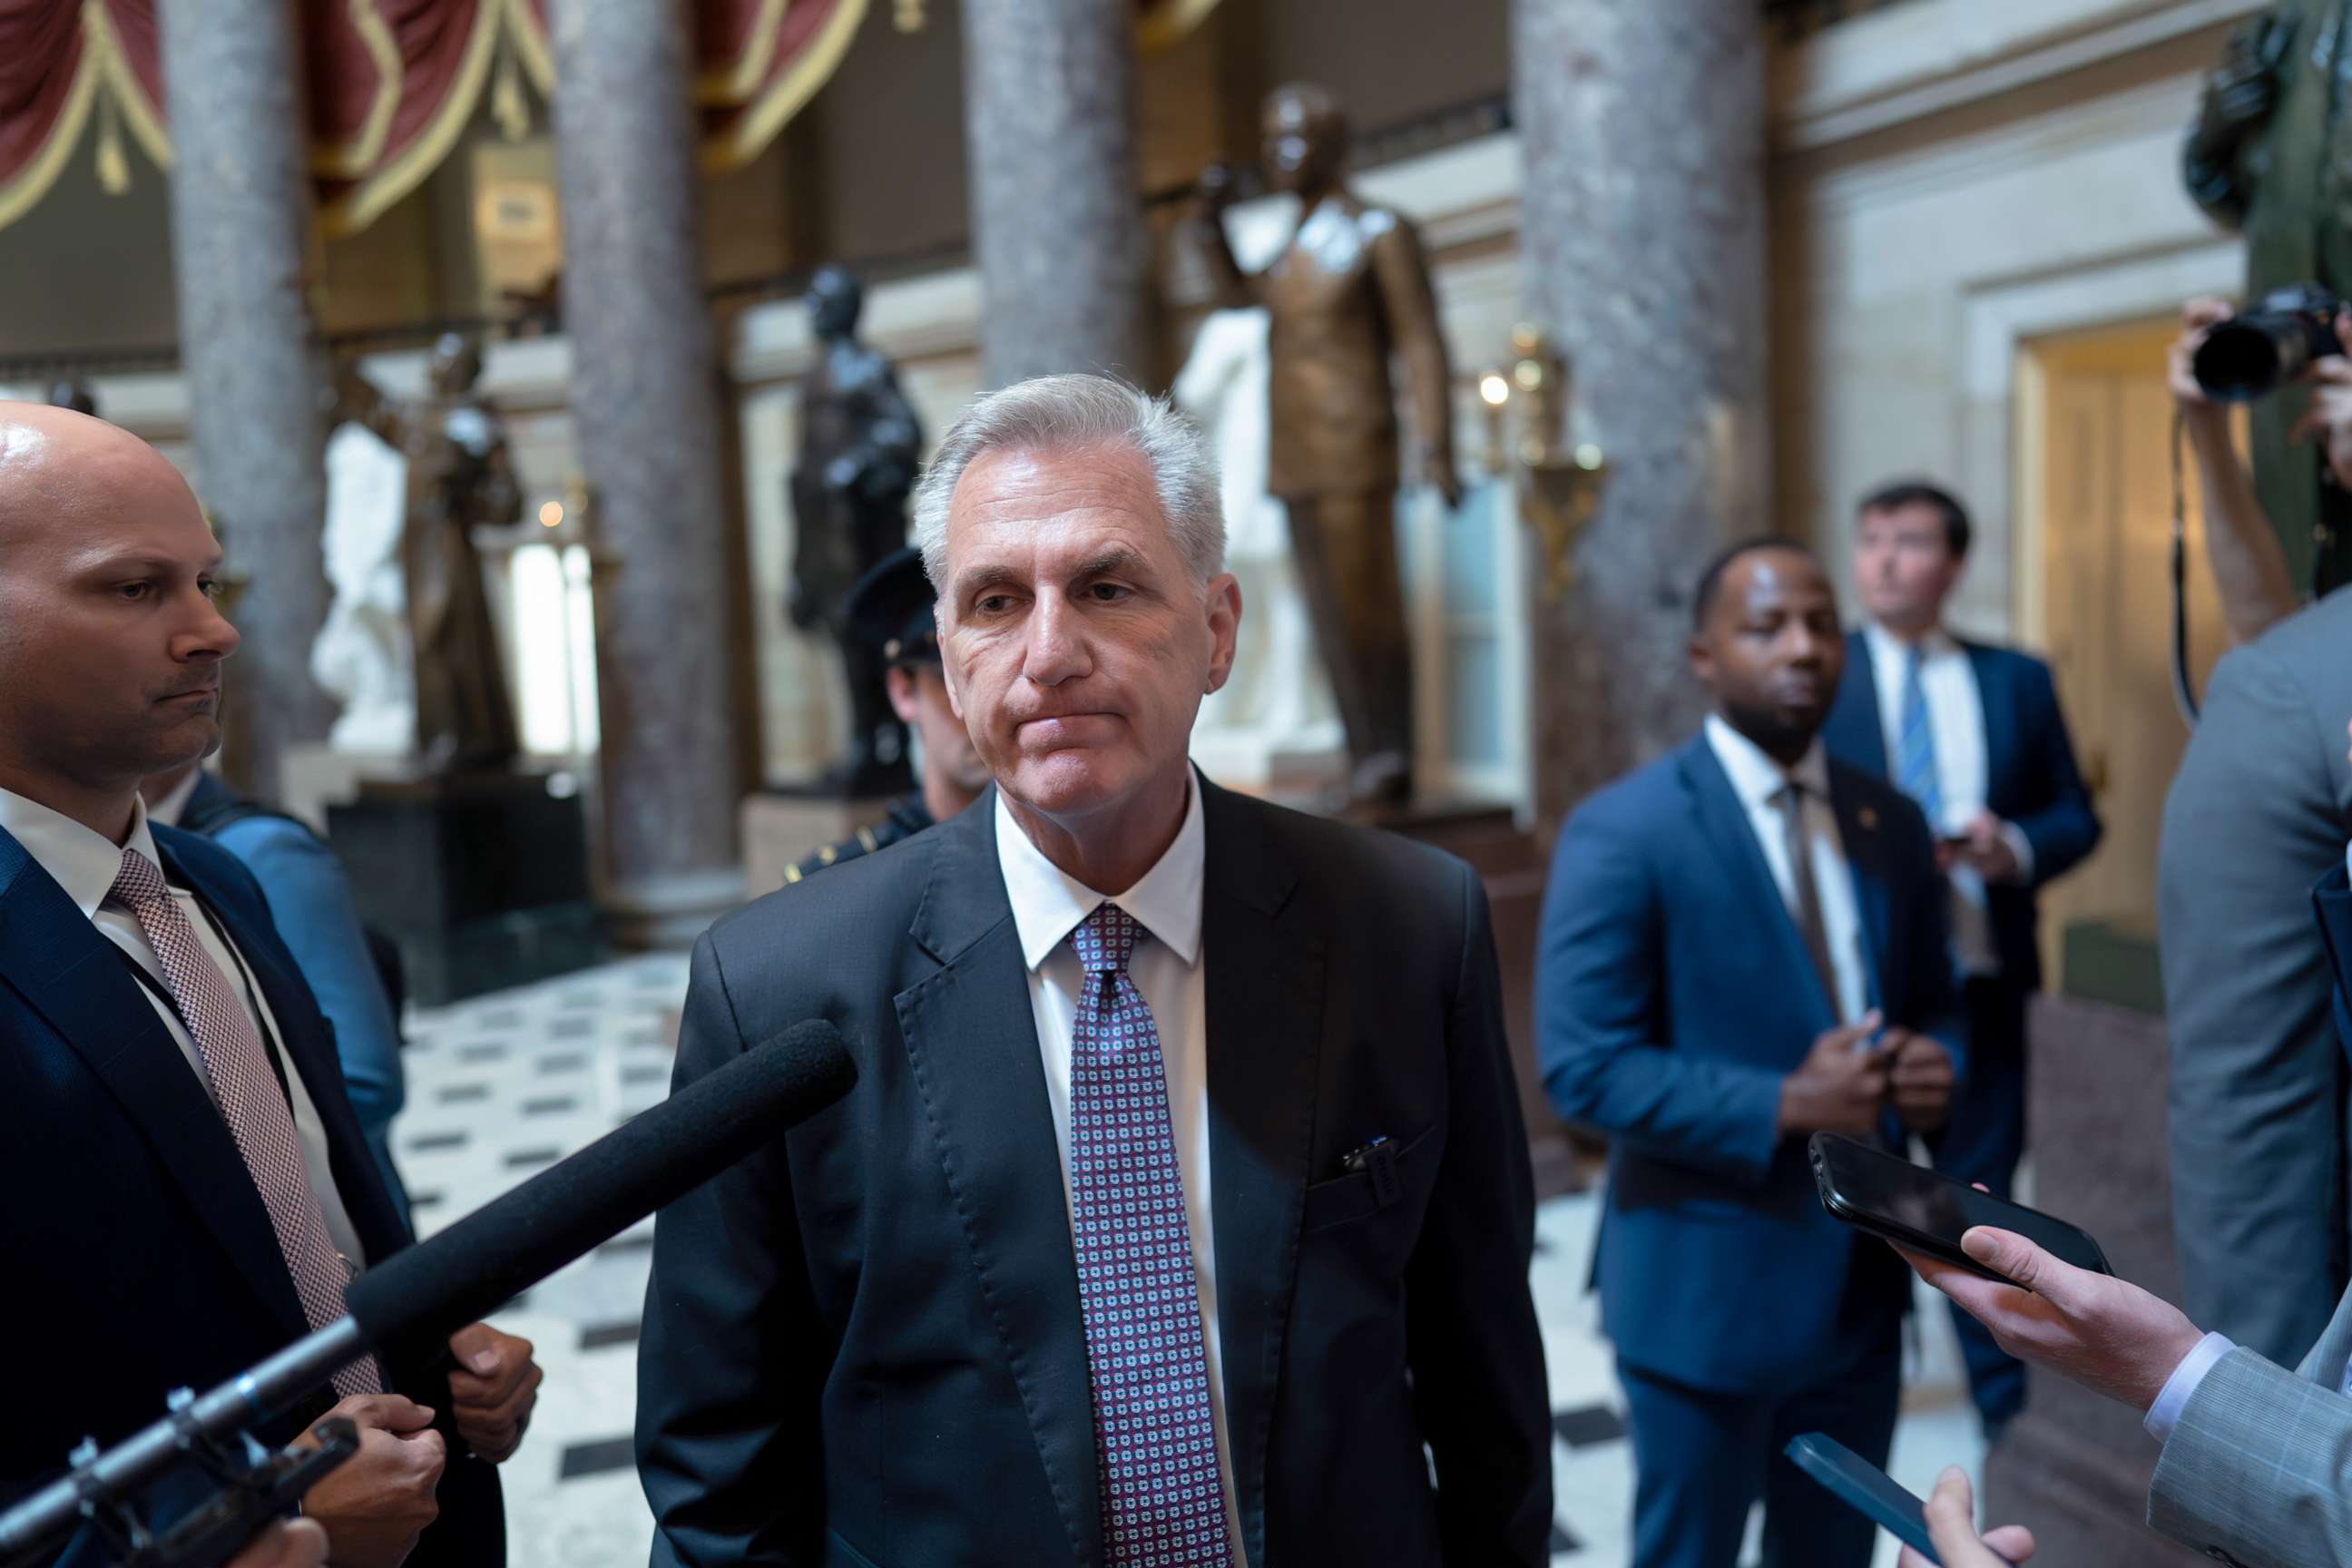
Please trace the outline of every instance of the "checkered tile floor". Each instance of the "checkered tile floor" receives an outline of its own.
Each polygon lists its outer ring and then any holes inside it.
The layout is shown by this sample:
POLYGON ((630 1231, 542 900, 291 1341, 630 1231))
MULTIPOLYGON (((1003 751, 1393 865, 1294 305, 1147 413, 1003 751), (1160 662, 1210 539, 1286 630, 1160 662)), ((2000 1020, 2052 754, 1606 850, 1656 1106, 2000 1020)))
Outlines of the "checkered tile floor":
MULTIPOLYGON (((415 1200, 419 1230, 428 1235, 664 1097, 688 968, 685 955, 657 953, 442 1009, 415 1013, 409 1020, 407 1109, 394 1128, 394 1146, 415 1200)), ((547 1375, 529 1439, 505 1469, 512 1568, 642 1568, 652 1526, 631 1462, 636 1341, 652 1237, 648 1220, 529 1291, 493 1321, 532 1340, 547 1375)), ((1555 1431, 1555 1568, 1619 1568, 1628 1561, 1633 1465, 1610 1355, 1585 1281, 1596 1205, 1586 1194, 1555 1200, 1540 1211, 1534 1287, 1546 1342, 1555 1431)), ((1946 1462, 1980 1468, 1981 1445, 1959 1381, 1958 1352, 1940 1308, 1923 1314, 1891 1468, 1896 1479, 1923 1494, 1946 1462)), ((1882 1535, 1877 1568, 1893 1568, 1895 1546, 1882 1535)))

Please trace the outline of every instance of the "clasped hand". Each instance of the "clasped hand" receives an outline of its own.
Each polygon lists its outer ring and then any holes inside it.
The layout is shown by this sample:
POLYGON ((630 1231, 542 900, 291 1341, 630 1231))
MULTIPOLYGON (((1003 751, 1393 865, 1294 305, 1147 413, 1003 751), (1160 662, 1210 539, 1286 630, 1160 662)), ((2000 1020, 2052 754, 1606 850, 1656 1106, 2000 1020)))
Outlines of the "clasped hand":
POLYGON ((1927 1132, 1941 1125, 1948 1111, 1956 1080, 1951 1055, 1933 1037, 1901 1027, 1883 1027, 1882 1014, 1874 1009, 1854 1023, 1820 1035, 1797 1069, 1782 1081, 1780 1121, 1783 1132, 1832 1131, 1864 1140, 1875 1134, 1883 1110, 1891 1105, 1906 1126, 1927 1132))

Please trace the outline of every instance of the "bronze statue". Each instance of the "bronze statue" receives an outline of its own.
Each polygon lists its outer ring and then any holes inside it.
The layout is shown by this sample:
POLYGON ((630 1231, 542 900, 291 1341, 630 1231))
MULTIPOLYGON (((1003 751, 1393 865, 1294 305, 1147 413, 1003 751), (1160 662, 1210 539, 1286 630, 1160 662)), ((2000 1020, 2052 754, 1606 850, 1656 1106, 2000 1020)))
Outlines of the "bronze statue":
MULTIPOLYGON (((2184 174, 2189 194, 2208 214, 2247 239, 2250 299, 2297 282, 2317 282, 2341 299, 2352 290, 2352 107, 2342 101, 2339 83, 2352 84, 2352 0, 2280 0, 2234 29, 2206 87, 2184 148, 2184 174)), ((2315 447, 2291 443, 2288 436, 2308 403, 2308 390, 2297 387, 2264 398, 2251 405, 2253 471, 2262 506, 2281 535, 2292 574, 2321 595, 2352 578, 2352 499, 2328 479, 2315 447)))
POLYGON ((836 643, 844 660, 851 714, 851 747, 830 781, 854 794, 896 793, 911 785, 906 729, 886 700, 886 663, 875 644, 850 623, 846 603, 851 587, 905 542, 905 504, 917 475, 921 446, 920 427, 887 358, 856 340, 863 289, 853 275, 826 266, 813 278, 806 298, 823 355, 802 386, 802 449, 791 479, 795 534, 794 569, 787 606, 792 624, 804 630, 822 629, 836 643))
POLYGON ((359 420, 407 459, 407 516, 402 540, 402 561, 415 677, 415 747, 426 768, 437 772, 495 768, 510 762, 519 749, 517 730, 473 531, 477 526, 510 524, 519 518, 523 496, 511 469, 501 418, 473 391, 483 368, 480 351, 461 333, 440 336, 431 354, 429 395, 412 404, 388 399, 347 363, 339 362, 336 390, 340 417, 359 420))
POLYGON ((1422 247, 1414 227, 1396 213, 1364 203, 1343 186, 1347 124, 1333 98, 1318 87, 1289 86, 1273 92, 1263 110, 1264 158, 1269 184, 1298 195, 1301 219, 1286 248, 1263 274, 1244 274, 1234 259, 1221 219, 1233 196, 1231 172, 1216 167, 1203 175, 1202 246, 1223 308, 1265 307, 1270 326, 1270 491, 1286 503, 1300 582, 1346 731, 1352 798, 1360 803, 1399 803, 1410 797, 1412 739, 1411 648, 1394 538, 1394 498, 1402 468, 1391 356, 1404 361, 1423 479, 1455 505, 1461 494, 1452 455, 1450 369, 1422 247))

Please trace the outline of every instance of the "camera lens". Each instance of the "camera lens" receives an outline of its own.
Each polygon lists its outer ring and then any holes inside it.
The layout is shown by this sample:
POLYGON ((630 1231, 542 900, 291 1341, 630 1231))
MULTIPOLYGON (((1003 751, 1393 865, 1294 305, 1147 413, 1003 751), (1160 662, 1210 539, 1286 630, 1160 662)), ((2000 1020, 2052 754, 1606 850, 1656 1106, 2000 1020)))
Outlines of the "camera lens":
POLYGON ((2263 327, 2240 320, 2217 325, 2195 353, 2191 368, 2200 385, 2209 397, 2222 401, 2250 401, 2278 386, 2285 371, 2279 340, 2263 327))

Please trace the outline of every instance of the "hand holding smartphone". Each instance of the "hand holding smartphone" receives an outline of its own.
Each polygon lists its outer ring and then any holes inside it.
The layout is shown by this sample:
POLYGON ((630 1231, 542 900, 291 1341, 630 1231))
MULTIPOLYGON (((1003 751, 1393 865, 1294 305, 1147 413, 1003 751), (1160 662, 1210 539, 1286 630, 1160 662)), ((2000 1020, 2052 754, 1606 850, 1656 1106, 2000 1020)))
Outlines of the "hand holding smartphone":
POLYGON ((2079 1227, 2034 1209, 1997 1198, 1936 1171, 1834 1132, 1815 1132, 1808 1144, 1821 1202, 1832 1216, 1904 1248, 1942 1259, 1981 1278, 2014 1284, 1977 1262, 1961 1248, 1960 1238, 1971 1228, 1987 1226, 2021 1235, 2066 1264, 2108 1276, 2114 1273, 2097 1242, 2079 1227))
MULTIPOLYGON (((1855 1510, 1876 1522, 1937 1568, 1945 1568, 1929 1533, 1923 1500, 1895 1482, 1885 1471, 1822 1433, 1807 1433, 1791 1439, 1784 1452, 1806 1474, 1855 1510)), ((1998 1563, 2010 1561, 1986 1545, 1983 1554, 1998 1563)))

